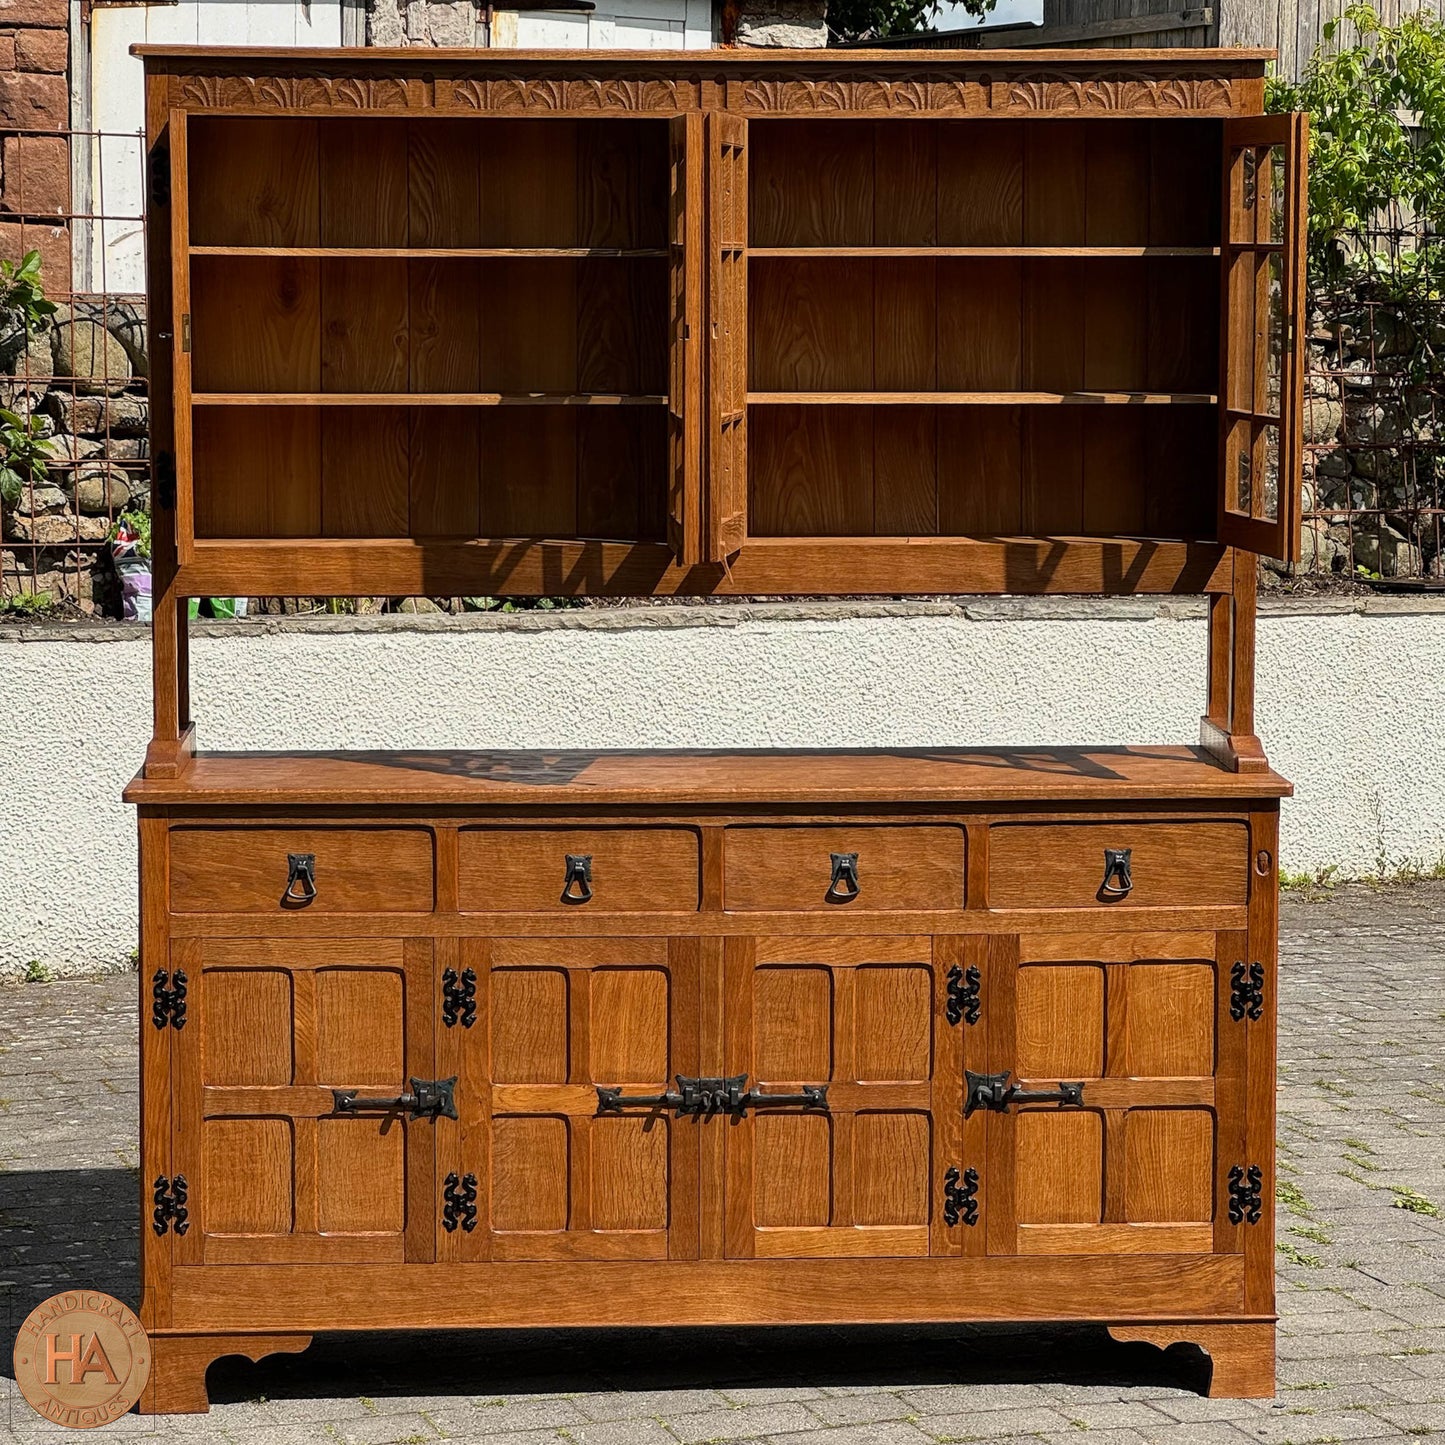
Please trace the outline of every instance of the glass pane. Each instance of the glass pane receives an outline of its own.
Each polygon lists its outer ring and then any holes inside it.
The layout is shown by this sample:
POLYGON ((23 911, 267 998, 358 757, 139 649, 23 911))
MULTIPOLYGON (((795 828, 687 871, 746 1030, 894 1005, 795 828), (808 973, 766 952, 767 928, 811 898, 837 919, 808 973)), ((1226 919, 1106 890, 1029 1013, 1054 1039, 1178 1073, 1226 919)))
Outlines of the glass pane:
POLYGON ((1266 272, 1266 344, 1264 381, 1264 394, 1260 401, 1264 412, 1277 418, 1280 414, 1287 325, 1284 289, 1284 258, 1282 252, 1268 252, 1264 257, 1266 272))
POLYGON ((1231 159, 1231 192, 1233 200, 1229 222, 1230 239, 1235 242, 1251 242, 1257 239, 1256 221, 1259 184, 1258 150, 1252 146, 1234 152, 1231 159))
POLYGON ((1259 480, 1256 515, 1267 521, 1278 521, 1279 511, 1280 459, 1279 428, 1275 424, 1267 423, 1260 426, 1256 437, 1255 454, 1257 465, 1255 470, 1259 480))
POLYGON ((1250 516, 1253 497, 1253 461, 1252 457, 1253 431, 1252 425, 1248 420, 1241 418, 1231 422, 1226 443, 1226 487, 1225 506, 1228 511, 1250 516))
POLYGON ((1255 317, 1257 294, 1257 253, 1246 251, 1234 254, 1229 263, 1228 285, 1230 314, 1229 337, 1229 354, 1227 358, 1227 405, 1234 410, 1251 411, 1255 409, 1254 383, 1255 369, 1255 317))
POLYGON ((1281 145, 1275 145, 1267 152, 1269 208, 1267 240, 1272 243, 1282 243, 1285 237, 1286 183, 1287 177, 1285 148, 1281 145))

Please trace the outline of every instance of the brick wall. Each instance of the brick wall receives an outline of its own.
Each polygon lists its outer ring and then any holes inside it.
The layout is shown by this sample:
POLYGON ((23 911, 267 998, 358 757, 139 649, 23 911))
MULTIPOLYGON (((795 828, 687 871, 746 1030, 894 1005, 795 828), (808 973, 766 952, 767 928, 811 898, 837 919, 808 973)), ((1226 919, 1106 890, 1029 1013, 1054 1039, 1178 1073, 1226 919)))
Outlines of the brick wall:
POLYGON ((70 239, 66 219, 70 208, 70 154, 65 132, 69 124, 68 45, 68 0, 0 0, 0 256, 15 261, 31 248, 41 252, 44 289, 52 298, 62 299, 71 287, 70 239))

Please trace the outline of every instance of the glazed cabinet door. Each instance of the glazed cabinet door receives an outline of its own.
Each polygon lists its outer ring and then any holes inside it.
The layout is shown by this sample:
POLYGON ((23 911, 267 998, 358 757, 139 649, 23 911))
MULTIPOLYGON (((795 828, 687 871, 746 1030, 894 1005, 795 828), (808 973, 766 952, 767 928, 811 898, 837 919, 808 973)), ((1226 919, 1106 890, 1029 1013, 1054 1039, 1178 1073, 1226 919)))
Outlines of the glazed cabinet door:
POLYGON ((743 1104, 725 1123, 725 1253, 734 1258, 914 1256, 956 1252, 953 1232, 937 1225, 935 1198, 942 1161, 951 1155, 959 1113, 959 1033, 944 1021, 946 998, 942 964, 929 937, 787 936, 728 939, 725 951, 724 1053, 729 1075, 745 1076, 743 1104))
POLYGON ((432 943, 424 939, 207 939, 181 939, 172 944, 173 979, 184 974, 185 1022, 174 1034, 173 1164, 185 1190, 186 1229, 175 1233, 175 1259, 178 1264, 318 1263, 427 1261, 434 1257, 434 1159, 436 1119, 408 1108, 404 1100, 437 1083, 433 1066, 432 943))
POLYGON ((1223 322, 1222 348, 1220 541, 1287 561, 1298 561, 1300 541, 1304 331, 1304 246, 1305 242, 1307 115, 1245 117, 1225 122, 1222 270, 1223 322))
POLYGON ((1026 1255, 1239 1253, 1245 1228, 1261 1207, 1246 1155, 1246 1035, 1253 1007, 1244 935, 1206 933, 1060 933, 991 938, 980 982, 979 1018, 965 1042, 965 1154, 980 1165, 980 1218, 990 1254, 1026 1255))
POLYGON ((458 1121, 442 1126, 438 1173, 446 1208, 439 1251, 441 1258, 519 1260, 696 1258, 698 1233, 697 1127, 665 1106, 630 1102, 657 1098, 675 1087, 675 1075, 698 1072, 698 958, 696 941, 660 938, 502 937, 442 943, 440 1067, 458 1075, 458 1121))
POLYGON ((708 327, 708 412, 709 424, 706 555, 710 561, 722 561, 740 549, 746 536, 748 339, 747 260, 748 221, 747 120, 727 112, 712 112, 707 115, 709 308, 708 327))
POLYGON ((684 565, 696 564, 701 558, 701 378, 703 286, 702 267, 704 120, 700 111, 673 117, 669 123, 669 295, 670 309, 668 421, 669 431, 668 541, 678 562, 684 565))

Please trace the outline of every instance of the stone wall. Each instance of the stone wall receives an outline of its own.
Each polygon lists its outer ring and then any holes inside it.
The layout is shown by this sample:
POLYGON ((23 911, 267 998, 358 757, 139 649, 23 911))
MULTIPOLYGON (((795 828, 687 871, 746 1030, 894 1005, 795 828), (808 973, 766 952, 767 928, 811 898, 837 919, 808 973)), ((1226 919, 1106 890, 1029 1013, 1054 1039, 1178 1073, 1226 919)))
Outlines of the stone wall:
POLYGON ((70 614, 118 613, 117 585, 104 546, 115 518, 127 508, 147 509, 150 495, 149 432, 143 298, 76 297, 60 305, 47 324, 27 339, 23 327, 0 317, 0 405, 24 418, 39 418, 37 432, 49 448, 45 480, 30 479, 17 496, 0 500, 0 596, 44 594, 70 614))

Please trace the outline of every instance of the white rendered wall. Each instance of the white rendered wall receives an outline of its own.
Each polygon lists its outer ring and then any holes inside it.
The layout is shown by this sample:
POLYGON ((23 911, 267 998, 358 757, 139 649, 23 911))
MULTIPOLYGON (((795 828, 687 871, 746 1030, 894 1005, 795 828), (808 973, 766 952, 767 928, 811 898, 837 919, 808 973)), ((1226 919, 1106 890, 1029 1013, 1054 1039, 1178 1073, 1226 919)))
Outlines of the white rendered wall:
MULTIPOLYGON (((195 711, 205 748, 917 746, 1161 743, 1196 739, 1203 687, 1204 624, 1199 603, 1067 600, 926 605, 653 608, 447 619, 343 620, 340 625, 201 625, 193 644, 195 711)), ((134 819, 119 793, 140 762, 149 729, 149 647, 145 629, 0 628, 0 974, 13 974, 33 958, 59 969, 118 965, 136 943, 134 819)), ((1281 866, 1294 873, 1336 864, 1352 875, 1445 856, 1445 609, 1373 600, 1362 610, 1265 610, 1259 624, 1258 725, 1273 764, 1296 784, 1297 797, 1285 803, 1281 866)))

